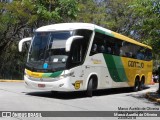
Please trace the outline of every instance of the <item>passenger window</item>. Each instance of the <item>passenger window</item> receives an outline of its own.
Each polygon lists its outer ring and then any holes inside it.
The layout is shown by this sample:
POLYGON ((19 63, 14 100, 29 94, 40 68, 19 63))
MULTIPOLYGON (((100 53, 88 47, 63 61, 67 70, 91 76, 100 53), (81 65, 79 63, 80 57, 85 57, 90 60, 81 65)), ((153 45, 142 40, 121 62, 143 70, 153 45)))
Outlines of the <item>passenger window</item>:
POLYGON ((106 51, 105 42, 104 37, 105 39, 105 35, 97 32, 96 31, 95 35, 91 49, 90 54, 91 55, 93 55, 99 53, 105 53, 106 51))
POLYGON ((83 38, 75 41, 73 41, 71 48, 71 50, 68 60, 69 65, 66 67, 71 67, 69 68, 76 66, 77 66, 83 63, 87 52, 90 41, 90 39, 92 35, 93 32, 91 30, 87 30, 79 29, 81 30, 76 30, 75 33, 75 35, 79 35, 84 37, 83 38))
POLYGON ((131 58, 135 59, 144 60, 150 60, 152 59, 152 55, 151 50, 137 45, 132 43, 126 42, 128 41, 123 41, 119 39, 106 35, 96 32, 95 35, 92 46, 91 50, 90 55, 92 55, 100 53, 109 54, 119 56, 131 58))

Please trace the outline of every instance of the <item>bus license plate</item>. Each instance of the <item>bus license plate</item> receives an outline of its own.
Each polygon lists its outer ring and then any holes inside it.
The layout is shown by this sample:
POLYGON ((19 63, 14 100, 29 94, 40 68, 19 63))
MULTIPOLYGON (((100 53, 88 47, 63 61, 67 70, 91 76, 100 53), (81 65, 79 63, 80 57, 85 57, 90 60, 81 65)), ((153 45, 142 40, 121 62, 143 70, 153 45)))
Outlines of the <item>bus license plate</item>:
POLYGON ((38 84, 38 87, 44 88, 45 86, 45 84, 38 84))

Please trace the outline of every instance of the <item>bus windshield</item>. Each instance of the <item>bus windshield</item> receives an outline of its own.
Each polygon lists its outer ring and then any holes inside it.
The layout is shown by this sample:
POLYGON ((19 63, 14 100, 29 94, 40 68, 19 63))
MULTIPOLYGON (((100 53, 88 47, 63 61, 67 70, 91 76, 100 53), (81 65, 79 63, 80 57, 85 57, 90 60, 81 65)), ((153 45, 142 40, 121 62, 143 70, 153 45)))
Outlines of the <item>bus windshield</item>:
POLYGON ((35 35, 33 39, 29 53, 27 62, 26 67, 30 67, 30 69, 35 69, 36 71, 40 71, 44 72, 45 71, 56 71, 65 69, 66 65, 66 62, 68 57, 65 51, 65 47, 66 41, 70 36, 71 38, 72 32, 70 31, 62 31, 60 32, 39 32, 35 33, 35 35))

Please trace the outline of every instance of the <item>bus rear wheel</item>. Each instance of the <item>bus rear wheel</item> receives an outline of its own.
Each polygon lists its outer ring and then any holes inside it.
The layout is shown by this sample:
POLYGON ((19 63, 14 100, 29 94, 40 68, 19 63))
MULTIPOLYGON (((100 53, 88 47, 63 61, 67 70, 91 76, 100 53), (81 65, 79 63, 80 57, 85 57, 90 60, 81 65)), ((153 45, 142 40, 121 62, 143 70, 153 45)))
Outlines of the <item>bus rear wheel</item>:
POLYGON ((139 86, 138 90, 140 90, 140 91, 144 89, 144 80, 141 80, 139 84, 139 86))
POLYGON ((133 89, 134 92, 136 92, 140 89, 139 88, 140 83, 138 79, 136 79, 135 82, 133 89))

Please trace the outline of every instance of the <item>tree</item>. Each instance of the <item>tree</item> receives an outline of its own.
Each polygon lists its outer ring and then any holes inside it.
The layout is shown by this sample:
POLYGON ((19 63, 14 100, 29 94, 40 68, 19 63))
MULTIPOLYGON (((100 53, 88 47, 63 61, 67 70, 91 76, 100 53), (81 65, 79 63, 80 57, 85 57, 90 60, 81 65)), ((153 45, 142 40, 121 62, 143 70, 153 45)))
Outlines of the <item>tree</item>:
POLYGON ((160 31, 160 4, 159 0, 146 0, 140 1, 142 0, 136 0, 131 4, 132 8, 134 11, 134 15, 137 19, 137 21, 134 25, 133 29, 136 31, 136 35, 137 35, 140 41, 148 45, 152 46, 153 50, 154 66, 154 71, 158 69, 157 68, 160 62, 160 58, 159 54, 160 50, 160 31))
POLYGON ((76 20, 82 22, 87 22, 96 24, 109 29, 116 32, 129 36, 133 37, 130 33, 132 30, 132 25, 134 24, 135 20, 132 15, 133 10, 130 8, 130 4, 131 4, 133 0, 86 0, 79 0, 79 5, 80 11, 76 20))
POLYGON ((159 0, 137 0, 135 1, 134 1, 132 6, 134 11, 134 16, 138 17, 137 18, 137 22, 134 25, 134 29, 136 30, 139 37, 143 43, 150 45, 154 48, 153 51, 155 53, 159 53, 160 51, 160 46, 159 48, 160 42, 160 10, 160 4, 159 0))
POLYGON ((0 79, 4 76, 11 78, 12 75, 17 77, 17 76, 13 74, 18 73, 22 73, 25 59, 24 56, 26 56, 26 54, 19 54, 17 49, 18 43, 19 40, 24 37, 32 36, 32 30, 40 26, 53 23, 62 22, 68 21, 75 18, 78 10, 77 4, 76 0, 50 0, 46 1, 42 0, 14 0, 13 2, 9 3, 0 2, 0 54, 0 63, 1 67, 0 72, 0 79))
POLYGON ((105 4, 106 12, 105 23, 107 28, 111 29, 111 30, 122 34, 128 36, 130 36, 130 32, 132 31, 132 26, 135 21, 133 20, 135 20, 132 15, 133 10, 130 7, 130 5, 133 0, 104 0, 103 4, 104 3, 105 4))
POLYGON ((79 0, 79 10, 78 17, 77 15, 76 21, 81 22, 92 23, 100 25, 104 25, 102 23, 104 22, 105 14, 105 6, 100 3, 102 2, 97 3, 96 1, 92 0, 79 0))

